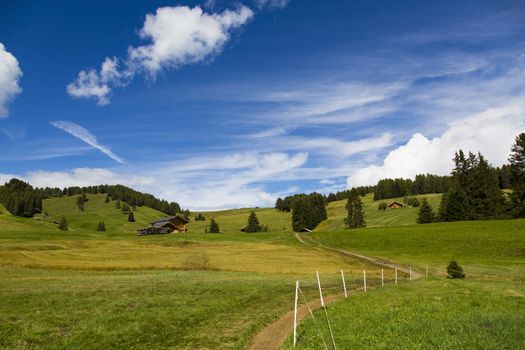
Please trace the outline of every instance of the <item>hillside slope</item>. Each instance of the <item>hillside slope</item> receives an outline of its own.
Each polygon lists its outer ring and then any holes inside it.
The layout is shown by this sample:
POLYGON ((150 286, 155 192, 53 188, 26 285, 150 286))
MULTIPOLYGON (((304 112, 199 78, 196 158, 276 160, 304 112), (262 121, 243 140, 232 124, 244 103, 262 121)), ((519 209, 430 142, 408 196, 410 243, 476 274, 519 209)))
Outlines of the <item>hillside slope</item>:
MULTIPOLYGON (((403 203, 403 197, 373 201, 373 192, 362 198, 365 210, 365 218, 367 227, 380 227, 393 226, 412 225, 416 224, 419 208, 414 208, 408 207, 397 209, 389 209, 382 211, 378 211, 378 205, 383 202, 389 204, 395 201, 403 203)), ((331 231, 345 228, 344 219, 346 216, 346 200, 342 200, 329 203, 327 207, 328 219, 322 222, 316 227, 315 231, 331 231)), ((426 194, 416 196, 420 201, 425 197, 431 205, 436 211, 441 200, 442 194, 426 194)))
POLYGON ((153 220, 167 216, 165 214, 153 209, 144 206, 138 207, 133 212, 136 222, 128 222, 128 215, 115 207, 116 201, 105 202, 106 194, 87 194, 88 201, 84 204, 84 211, 80 211, 76 204, 78 195, 66 197, 54 198, 44 200, 43 205, 43 210, 48 216, 45 220, 58 221, 61 216, 65 216, 68 222, 71 231, 95 231, 97 225, 99 221, 103 221, 106 226, 107 234, 134 234, 139 228, 147 226, 153 220))

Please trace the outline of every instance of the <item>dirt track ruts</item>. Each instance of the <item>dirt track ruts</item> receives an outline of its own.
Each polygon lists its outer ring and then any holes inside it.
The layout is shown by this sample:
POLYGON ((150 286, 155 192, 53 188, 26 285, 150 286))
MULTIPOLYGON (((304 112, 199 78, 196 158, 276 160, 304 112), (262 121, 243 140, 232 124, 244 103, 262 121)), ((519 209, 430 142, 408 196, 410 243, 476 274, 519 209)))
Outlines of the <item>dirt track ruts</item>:
MULTIPOLYGON (((268 325, 255 336, 247 348, 249 350, 278 350, 286 338, 293 330, 293 310, 292 310, 268 325)), ((297 232, 294 236, 303 244, 314 246, 363 260, 379 266, 395 269, 396 268, 402 272, 409 273, 409 269, 403 267, 393 263, 384 261, 380 259, 364 255, 326 246, 319 242, 309 238, 309 242, 305 241, 297 232)), ((309 315, 308 305, 303 305, 298 308, 297 320, 299 321, 309 315)), ((329 304, 343 297, 343 294, 336 294, 324 297, 325 304, 329 304)), ((316 300, 308 303, 312 311, 321 307, 320 300, 316 300)), ((418 273, 412 270, 412 278, 416 279, 422 276, 418 273)), ((360 291, 361 289, 349 291, 349 295, 360 291)))

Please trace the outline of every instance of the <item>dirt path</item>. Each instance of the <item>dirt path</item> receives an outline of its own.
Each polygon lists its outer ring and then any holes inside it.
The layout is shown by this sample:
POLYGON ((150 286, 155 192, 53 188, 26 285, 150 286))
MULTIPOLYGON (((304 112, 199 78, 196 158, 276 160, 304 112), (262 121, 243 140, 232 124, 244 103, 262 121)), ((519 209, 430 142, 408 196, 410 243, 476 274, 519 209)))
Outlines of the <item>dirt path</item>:
MULTIPOLYGON (((293 310, 292 310, 267 326, 254 337, 247 350, 278 350, 286 338, 293 330, 293 310)), ((384 261, 380 259, 359 254, 340 249, 329 247, 309 237, 306 241, 300 234, 295 233, 295 237, 303 244, 321 248, 363 260, 382 267, 395 268, 402 272, 409 273, 409 269, 390 262, 384 261)), ((307 305, 303 305, 298 308, 297 320, 300 321, 309 315, 309 311, 307 305)), ((329 304, 342 298, 344 294, 336 294, 324 297, 325 304, 329 304)), ((312 311, 321 307, 319 299, 308 303, 312 311)), ((412 270, 412 279, 420 278, 422 275, 412 270)), ((361 289, 349 291, 349 294, 354 294, 361 291, 361 289)))
MULTIPOLYGON (((360 259, 379 266, 394 269, 396 268, 400 271, 408 274, 410 272, 409 269, 396 264, 373 257, 366 256, 361 254, 351 252, 341 249, 334 248, 324 245, 310 237, 308 237, 306 241, 299 233, 295 233, 296 238, 302 243, 308 245, 320 247, 324 249, 337 252, 344 255, 360 259)), ((416 279, 422 276, 421 274, 415 271, 412 271, 412 278, 416 279)))

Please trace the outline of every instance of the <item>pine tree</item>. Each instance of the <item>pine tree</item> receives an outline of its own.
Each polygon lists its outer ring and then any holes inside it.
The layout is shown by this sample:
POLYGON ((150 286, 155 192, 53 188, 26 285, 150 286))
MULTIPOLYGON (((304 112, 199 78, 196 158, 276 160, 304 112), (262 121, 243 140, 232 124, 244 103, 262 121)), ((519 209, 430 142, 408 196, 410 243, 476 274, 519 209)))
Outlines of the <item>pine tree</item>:
POLYGON ((465 274, 461 266, 454 260, 452 260, 447 267, 448 278, 464 278, 465 274))
POLYGON ((118 209, 122 208, 121 207, 121 203, 120 200, 117 200, 115 204, 115 208, 118 209))
POLYGON ((245 232, 258 232, 262 231, 262 228, 254 211, 251 211, 250 215, 249 216, 247 225, 245 228, 245 232))
POLYGON ((122 213, 126 214, 130 212, 130 208, 127 203, 124 203, 121 208, 122 213))
POLYGON ((283 199, 279 197, 276 201, 275 205, 275 209, 280 210, 278 211, 283 211, 283 199))
POLYGON ((106 194, 105 203, 109 203, 111 200, 109 196, 107 195, 106 194))
POLYGON ((132 211, 129 211, 128 218, 128 222, 134 222, 135 220, 134 215, 132 211))
POLYGON ((510 156, 509 157, 511 177, 511 187, 513 192, 510 197, 510 206, 512 215, 517 218, 521 218, 525 217, 525 133, 522 133, 516 137, 515 143, 512 147, 510 156))
POLYGON ((365 216, 362 202, 359 194, 357 190, 352 189, 349 194, 346 206, 347 212, 347 216, 345 220, 346 227, 351 229, 358 228, 366 227, 365 216))
POLYGON ((305 195, 301 195, 296 198, 293 202, 292 207, 292 227, 294 231, 299 232, 305 229, 312 229, 315 227, 313 224, 314 211, 311 203, 305 195))
POLYGON ((106 231, 105 223, 102 221, 100 221, 97 226, 97 231, 106 231))
POLYGON ((428 223, 432 223, 435 219, 435 215, 433 210, 426 198, 424 198, 421 203, 421 205, 418 214, 417 223, 422 224, 428 223))
POLYGON ((67 219, 63 216, 62 216, 58 224, 58 228, 63 231, 67 231, 68 229, 68 224, 67 219))
POLYGON ((210 220, 210 225, 208 231, 210 233, 220 233, 220 229, 218 223, 213 219, 210 220))

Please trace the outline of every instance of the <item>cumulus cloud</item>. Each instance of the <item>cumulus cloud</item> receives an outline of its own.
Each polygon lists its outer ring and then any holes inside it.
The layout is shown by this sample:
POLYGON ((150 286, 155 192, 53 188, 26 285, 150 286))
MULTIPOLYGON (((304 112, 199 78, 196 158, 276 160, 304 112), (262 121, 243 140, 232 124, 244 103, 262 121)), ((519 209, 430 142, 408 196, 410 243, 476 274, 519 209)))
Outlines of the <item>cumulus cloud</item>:
POLYGON ((449 174, 452 168, 452 158, 454 153, 461 148, 465 151, 480 152, 491 162, 497 166, 505 163, 516 135, 525 130, 525 103, 520 100, 501 107, 489 109, 480 113, 449 123, 448 128, 441 136, 430 139, 419 133, 414 134, 407 143, 395 149, 388 154, 381 165, 372 165, 358 170, 346 180, 348 187, 375 184, 379 179, 396 177, 413 178, 416 174, 425 173, 444 175, 449 174))
POLYGON ((124 160, 111 151, 108 147, 100 144, 95 136, 89 131, 83 127, 75 123, 68 121, 54 121, 50 123, 56 127, 68 133, 77 138, 96 149, 97 149, 119 163, 124 163, 124 160))
POLYGON ((136 74, 143 73, 154 78, 162 69, 177 69, 185 65, 200 62, 210 58, 219 53, 230 38, 232 31, 246 23, 253 15, 253 11, 244 5, 234 10, 226 10, 221 13, 206 13, 199 7, 176 6, 158 8, 155 14, 148 14, 139 35, 143 39, 149 41, 149 44, 128 48, 128 56, 122 60, 107 57, 101 66, 100 70, 93 69, 80 71, 76 80, 67 86, 67 91, 72 97, 83 98, 94 98, 100 106, 110 103, 109 95, 114 87, 127 85, 136 74))
POLYGON ((19 66, 19 64, 15 56, 6 50, 5 46, 0 42, 0 118, 9 116, 8 115, 7 103, 22 91, 19 85, 19 81, 22 75, 22 72, 19 66))

